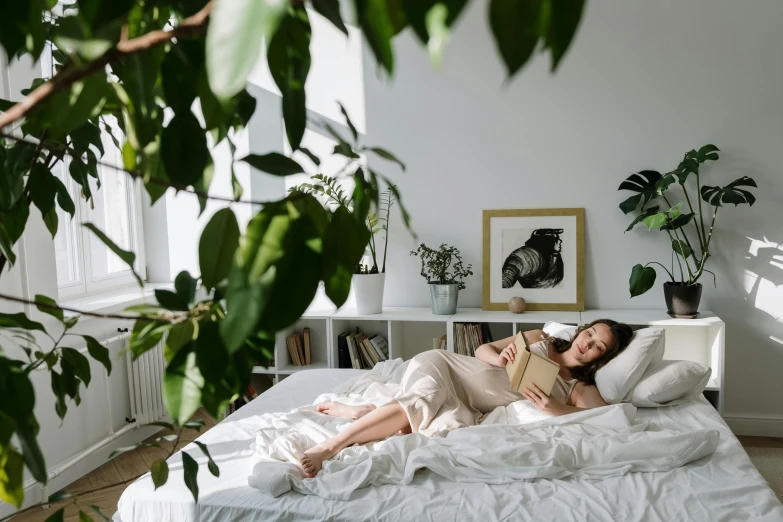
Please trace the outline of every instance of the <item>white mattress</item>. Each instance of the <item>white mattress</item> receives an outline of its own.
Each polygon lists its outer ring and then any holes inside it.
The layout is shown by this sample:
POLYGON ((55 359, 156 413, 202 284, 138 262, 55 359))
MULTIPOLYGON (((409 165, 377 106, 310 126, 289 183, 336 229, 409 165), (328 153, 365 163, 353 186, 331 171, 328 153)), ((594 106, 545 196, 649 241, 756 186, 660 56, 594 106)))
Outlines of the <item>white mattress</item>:
MULTIPOLYGON (((361 370, 309 370, 295 373, 226 419, 200 438, 220 467, 220 478, 214 478, 202 464, 198 477, 200 492, 198 505, 194 503, 190 491, 184 486, 180 453, 169 459, 169 482, 156 492, 148 473, 124 490, 114 522, 168 521, 313 520, 511 520, 534 520, 669 521, 676 520, 711 521, 762 520, 783 521, 783 507, 753 465, 736 438, 706 399, 675 406, 640 410, 636 418, 652 421, 667 429, 713 428, 720 431, 721 440, 717 450, 710 456, 669 472, 636 473, 600 480, 539 480, 503 485, 462 484, 451 482, 428 471, 420 472, 410 486, 382 486, 358 490, 349 501, 328 500, 292 492, 273 498, 247 485, 255 416, 262 413, 287 411, 311 403, 318 395, 359 374, 361 370)), ((191 444, 183 449, 203 464, 205 460, 196 446, 191 444)))

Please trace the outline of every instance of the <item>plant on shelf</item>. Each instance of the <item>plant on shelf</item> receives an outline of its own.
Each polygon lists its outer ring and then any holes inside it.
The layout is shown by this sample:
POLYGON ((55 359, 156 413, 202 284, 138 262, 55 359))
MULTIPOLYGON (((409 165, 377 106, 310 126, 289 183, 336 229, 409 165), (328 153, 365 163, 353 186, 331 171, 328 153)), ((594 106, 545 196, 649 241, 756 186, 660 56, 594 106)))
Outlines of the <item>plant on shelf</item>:
POLYGON ((650 230, 658 229, 667 233, 671 250, 671 271, 662 264, 655 261, 634 265, 629 282, 631 297, 643 294, 655 285, 656 273, 651 264, 660 265, 671 279, 663 285, 668 311, 671 315, 691 317, 697 314, 702 288, 699 280, 705 272, 712 274, 715 283, 715 275, 704 267, 711 256, 710 248, 718 209, 727 204, 744 204, 753 205, 755 198, 747 188, 757 186, 754 180, 746 176, 741 177, 723 187, 702 185, 700 168, 708 161, 719 160, 719 148, 709 143, 698 150, 690 150, 675 169, 664 174, 650 170, 644 170, 631 175, 620 186, 618 190, 627 190, 637 193, 622 202, 619 207, 626 214, 640 212, 627 228, 626 233, 641 223, 650 230), (675 259, 678 267, 679 278, 675 277, 675 259), (681 194, 685 202, 673 199, 681 194), (709 222, 709 228, 705 224, 705 216, 707 212, 709 222), (694 187, 696 194, 692 197, 689 193, 694 187), (679 190, 675 192, 675 185, 679 185, 679 190), (666 206, 660 206, 660 199, 666 206), (691 177, 695 183, 690 183, 691 177))
MULTIPOLYGON (((127 350, 134 359, 164 342, 165 365, 161 394, 172 423, 155 423, 174 432, 147 445, 164 446, 170 456, 184 430, 199 430, 203 424, 191 418, 200 406, 217 418, 231 401, 246 390, 256 361, 266 365, 273 354, 276 334, 301 318, 323 280, 327 296, 339 308, 348 297, 352 276, 369 240, 368 215, 386 183, 401 209, 406 227, 411 227, 395 186, 373 171, 355 168, 351 208, 326 209, 312 194, 300 192, 257 202, 242 196, 242 186, 232 174, 232 197, 220 196, 211 184, 216 170, 232 171, 238 161, 280 178, 305 172, 297 161, 276 151, 237 157, 235 141, 252 117, 264 125, 281 125, 275 111, 255 114, 256 101, 246 88, 251 70, 261 62, 279 88, 286 139, 292 151, 301 151, 318 164, 320 159, 302 146, 308 111, 307 97, 313 35, 333 30, 349 36, 339 1, 187 0, 183 1, 81 0, 20 0, 0 3, 0 49, 7 58, 0 67, 24 69, 18 80, 50 61, 51 77, 33 78, 29 87, 0 100, 0 282, 19 273, 7 270, 16 262, 17 245, 28 227, 46 226, 54 239, 63 215, 74 217, 78 200, 91 201, 101 188, 99 171, 105 169, 142 183, 153 205, 168 192, 184 193, 198 202, 200 216, 210 199, 224 206, 210 217, 199 238, 197 278, 184 271, 174 280, 174 290, 156 289, 156 302, 109 314, 63 309, 52 297, 0 294, 13 313, 0 313, 0 330, 8 334, 0 351, 0 500, 18 507, 23 504, 28 476, 45 486, 50 474, 39 440, 41 414, 64 416, 81 402, 81 391, 113 366, 107 349, 95 338, 74 333, 81 316, 134 322, 127 350), (241 227, 234 208, 251 204, 255 214, 241 227), (47 412, 35 398, 51 396, 55 407, 47 412), (326 18, 330 26, 309 23, 313 11, 326 18), (214 154, 214 148, 227 145, 231 155, 214 154), (109 132, 116 117, 120 132, 109 132)), ((582 14, 585 1, 531 2, 521 10, 517 2, 490 0, 489 24, 510 80, 539 49, 551 54, 553 71, 568 51, 582 14)), ((374 1, 352 2, 356 30, 365 40, 379 70, 391 77, 395 64, 393 38, 409 26, 435 62, 440 61, 449 32, 468 3, 374 1)), ((198 502, 198 471, 220 474, 205 445, 182 453, 184 482, 198 502), (191 455, 200 450, 209 465, 201 467, 191 455)), ((136 254, 117 245, 108 234, 88 222, 83 225, 134 271, 136 254)), ((165 485, 170 472, 165 457, 150 464, 155 488, 165 485)), ((361 153, 335 132, 335 153, 356 160, 361 153)), ((49 499, 52 503, 70 496, 59 491, 49 499)), ((49 519, 62 519, 65 508, 57 508, 49 519)), ((79 520, 91 520, 91 514, 79 512, 79 520)), ((391 160, 379 149, 366 151, 391 160)))
POLYGON ((452 314, 456 312, 458 297, 458 291, 465 288, 464 279, 473 274, 471 264, 464 265, 459 249, 442 243, 437 250, 431 248, 422 243, 416 249, 411 251, 410 255, 419 257, 421 261, 421 276, 427 279, 430 289, 432 313, 439 314, 452 314))
MULTIPOLYGON (((377 197, 369 202, 370 208, 365 210, 365 221, 366 231, 362 257, 353 268, 352 285, 355 291, 357 312, 363 314, 381 313, 385 283, 386 256, 388 247, 389 221, 392 206, 398 201, 399 188, 387 179, 387 188, 377 197), (375 237, 383 233, 384 248, 381 268, 378 264, 378 244, 375 237), (364 259, 369 257, 371 264, 365 263, 364 259)), ((377 192, 380 175, 372 168, 363 165, 364 154, 371 153, 383 159, 397 163, 404 172, 405 166, 398 158, 384 148, 359 145, 359 134, 344 107, 339 105, 353 140, 348 142, 339 132, 326 122, 322 122, 322 126, 337 142, 333 152, 345 157, 347 162, 336 176, 330 176, 320 173, 310 176, 310 183, 303 183, 289 189, 289 193, 299 192, 313 195, 321 200, 326 207, 332 209, 343 208, 354 214, 357 210, 356 199, 358 191, 366 190, 358 184, 351 193, 340 184, 341 173, 353 172, 355 180, 360 175, 377 192)), ((400 205, 401 214, 409 230, 409 217, 404 207, 400 205)))

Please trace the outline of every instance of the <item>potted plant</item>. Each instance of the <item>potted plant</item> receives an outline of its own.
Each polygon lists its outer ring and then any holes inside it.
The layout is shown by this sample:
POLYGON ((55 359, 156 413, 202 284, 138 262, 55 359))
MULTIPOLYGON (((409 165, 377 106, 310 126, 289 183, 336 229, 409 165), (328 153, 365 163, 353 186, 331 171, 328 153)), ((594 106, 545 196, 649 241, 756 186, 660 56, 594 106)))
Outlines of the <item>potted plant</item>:
POLYGON ((437 251, 421 243, 417 249, 411 251, 410 255, 418 256, 421 260, 421 274, 428 282, 430 289, 432 313, 440 315, 447 315, 456 313, 458 297, 458 291, 465 288, 464 278, 473 274, 471 263, 464 266, 459 249, 442 243, 437 251))
POLYGON ((625 214, 639 212, 625 232, 642 222, 649 230, 656 229, 666 232, 671 246, 671 270, 656 262, 634 265, 629 282, 631 297, 643 294, 653 286, 656 278, 655 269, 648 265, 659 264, 671 279, 663 285, 668 314, 679 317, 697 317, 702 290, 699 280, 705 272, 711 273, 716 284, 714 273, 704 268, 711 255, 710 248, 718 209, 726 204, 744 204, 753 205, 755 198, 746 187, 757 187, 754 180, 746 176, 737 179, 723 187, 701 185, 700 168, 705 162, 719 160, 718 147, 709 144, 687 153, 674 171, 663 174, 648 169, 631 175, 621 184, 618 190, 629 190, 636 193, 618 205, 625 214), (689 195, 694 186, 686 187, 691 177, 695 180, 695 196, 689 195), (677 263, 679 278, 675 277, 675 258, 677 263), (685 202, 675 200, 681 194, 685 202), (710 226, 705 226, 705 214, 710 226), (675 185, 680 185, 676 193, 675 185))

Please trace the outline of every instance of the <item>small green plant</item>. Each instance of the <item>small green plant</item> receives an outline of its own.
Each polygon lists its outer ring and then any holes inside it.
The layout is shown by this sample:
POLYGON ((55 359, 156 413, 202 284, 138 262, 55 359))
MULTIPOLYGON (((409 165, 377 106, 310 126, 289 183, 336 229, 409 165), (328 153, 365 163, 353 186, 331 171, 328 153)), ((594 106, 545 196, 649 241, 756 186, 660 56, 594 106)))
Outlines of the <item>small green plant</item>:
POLYGON ((685 286, 695 285, 704 272, 713 273, 705 269, 705 265, 711 254, 709 249, 714 229, 718 209, 725 204, 747 204, 752 206, 755 201, 753 194, 743 187, 757 187, 754 180, 746 176, 737 179, 723 187, 701 185, 700 168, 705 162, 719 160, 718 149, 715 145, 709 144, 687 152, 677 168, 665 174, 650 170, 643 170, 628 177, 617 190, 629 190, 637 193, 620 203, 619 207, 626 215, 640 208, 639 213, 625 231, 632 230, 639 222, 651 229, 659 229, 666 232, 671 243, 672 257, 671 271, 660 263, 652 262, 634 265, 629 282, 631 297, 643 294, 653 286, 656 278, 655 269, 648 265, 657 264, 665 269, 673 284, 685 286), (686 184, 692 174, 695 179, 697 209, 693 205, 686 184), (672 203, 672 194, 675 183, 679 185, 688 209, 683 211, 683 201, 672 203), (702 201, 708 204, 707 209, 712 208, 710 227, 706 228, 702 201), (658 204, 646 207, 648 203, 662 199, 666 206, 661 208, 658 204), (680 281, 676 281, 674 263, 675 258, 679 269, 680 281), (694 228, 697 241, 691 241, 694 228))
POLYGON ((418 256, 421 260, 422 265, 421 274, 429 283, 442 284, 452 284, 457 283, 460 289, 465 289, 464 278, 473 274, 471 264, 464 265, 460 252, 456 247, 441 244, 438 250, 434 250, 423 243, 416 249, 411 251, 410 255, 418 256))

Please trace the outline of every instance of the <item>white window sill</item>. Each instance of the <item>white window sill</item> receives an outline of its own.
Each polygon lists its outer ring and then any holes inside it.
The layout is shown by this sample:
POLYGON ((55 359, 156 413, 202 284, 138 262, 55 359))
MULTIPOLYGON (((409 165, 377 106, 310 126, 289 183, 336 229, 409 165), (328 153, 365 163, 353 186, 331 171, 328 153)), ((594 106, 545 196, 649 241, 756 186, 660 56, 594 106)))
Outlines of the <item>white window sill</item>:
MULTIPOLYGON (((98 313, 115 313, 120 312, 127 307, 135 304, 150 303, 156 303, 154 296, 155 289, 173 289, 173 283, 148 283, 142 291, 136 284, 103 292, 62 301, 58 304, 63 307, 76 309, 82 311, 98 313)), ((66 311, 64 316, 69 317, 79 314, 66 311)))

